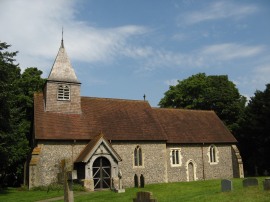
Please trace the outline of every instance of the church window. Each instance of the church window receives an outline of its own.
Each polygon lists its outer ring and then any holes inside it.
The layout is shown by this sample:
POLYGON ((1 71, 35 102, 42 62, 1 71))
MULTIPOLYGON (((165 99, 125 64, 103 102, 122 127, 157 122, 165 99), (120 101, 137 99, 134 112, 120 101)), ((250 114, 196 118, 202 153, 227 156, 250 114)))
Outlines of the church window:
POLYGON ((70 87, 67 85, 62 85, 62 84, 58 86, 58 90, 57 99, 60 100, 70 100, 70 87))
POLYGON ((142 151, 141 147, 137 146, 134 151, 134 166, 142 166, 142 151))
POLYGON ((181 166, 182 162, 181 161, 182 158, 181 153, 181 149, 179 148, 173 148, 172 150, 171 148, 170 154, 171 166, 175 167, 176 166, 181 166))
POLYGON ((209 163, 212 164, 217 164, 218 162, 218 151, 216 146, 214 145, 210 145, 209 150, 208 148, 209 163))

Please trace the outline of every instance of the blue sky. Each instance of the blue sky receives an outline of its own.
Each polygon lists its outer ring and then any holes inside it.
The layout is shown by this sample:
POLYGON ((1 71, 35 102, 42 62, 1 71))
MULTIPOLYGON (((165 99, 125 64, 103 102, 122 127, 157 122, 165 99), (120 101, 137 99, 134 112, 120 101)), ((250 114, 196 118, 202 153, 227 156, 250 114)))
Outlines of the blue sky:
POLYGON ((47 77, 60 46, 62 27, 64 27, 64 41, 66 49, 78 78, 82 82, 81 95, 87 96, 142 100, 144 94, 151 105, 155 107, 171 85, 175 85, 177 81, 185 79, 192 75, 203 72, 209 75, 228 75, 230 80, 234 82, 242 95, 249 97, 253 96, 255 90, 265 90, 265 83, 270 83, 270 1, 266 0, 250 1, 246 0, 206 1, 194 0, 63 0, 30 0, 26 1, 18 0, 0 0, 0 40, 12 45, 12 50, 19 50, 17 61, 22 69, 29 67, 37 67, 43 71, 43 77, 47 77))

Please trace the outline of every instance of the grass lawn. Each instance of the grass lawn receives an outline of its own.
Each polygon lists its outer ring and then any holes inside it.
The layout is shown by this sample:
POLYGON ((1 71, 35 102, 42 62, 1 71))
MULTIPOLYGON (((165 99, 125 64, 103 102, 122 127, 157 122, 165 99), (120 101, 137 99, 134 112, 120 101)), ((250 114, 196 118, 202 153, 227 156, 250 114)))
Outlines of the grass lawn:
MULTIPOLYGON (((86 201, 95 202, 125 202, 132 201, 138 191, 149 191, 153 193, 153 198, 158 199, 158 202, 198 201, 217 202, 223 201, 234 202, 238 201, 251 202, 270 202, 270 191, 263 191, 262 181, 266 178, 262 178, 257 178, 259 181, 259 187, 253 187, 243 188, 242 183, 242 179, 233 179, 233 191, 224 193, 221 192, 221 180, 198 181, 194 182, 184 182, 160 184, 146 185, 146 187, 141 189, 139 188, 127 188, 125 193, 115 193, 111 191, 104 191, 90 192, 86 194, 75 196, 75 202, 82 202, 86 201)), ((15 189, 7 189, 6 193, 0 192, 0 201, 34 201, 63 195, 63 192, 51 191, 48 193, 45 191, 19 191, 15 189)))

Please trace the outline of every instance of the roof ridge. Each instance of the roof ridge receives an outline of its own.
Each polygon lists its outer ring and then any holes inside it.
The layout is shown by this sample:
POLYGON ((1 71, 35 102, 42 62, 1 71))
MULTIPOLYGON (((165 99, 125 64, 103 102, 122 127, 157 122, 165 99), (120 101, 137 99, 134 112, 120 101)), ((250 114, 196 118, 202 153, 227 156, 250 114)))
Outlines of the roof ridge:
POLYGON ((89 99, 93 99, 106 100, 111 100, 122 101, 135 102, 139 102, 148 103, 148 104, 150 103, 146 100, 135 100, 131 99, 117 98, 112 98, 98 97, 81 96, 81 98, 89 99))
POLYGON ((177 108, 164 108, 152 107, 153 109, 158 110, 168 110, 177 111, 175 110, 180 111, 188 111, 203 112, 207 112, 211 113, 215 111, 213 110, 209 110, 195 109, 191 109, 177 108))

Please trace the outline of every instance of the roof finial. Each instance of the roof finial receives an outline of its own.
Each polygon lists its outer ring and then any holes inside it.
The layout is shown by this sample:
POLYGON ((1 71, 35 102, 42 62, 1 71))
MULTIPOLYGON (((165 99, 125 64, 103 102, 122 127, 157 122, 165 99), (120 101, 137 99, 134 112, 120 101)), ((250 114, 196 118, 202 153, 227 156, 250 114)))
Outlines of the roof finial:
POLYGON ((145 93, 143 96, 145 102, 146 97, 145 93))
POLYGON ((62 37, 61 44, 61 48, 64 48, 63 37, 63 26, 62 29, 62 37))

